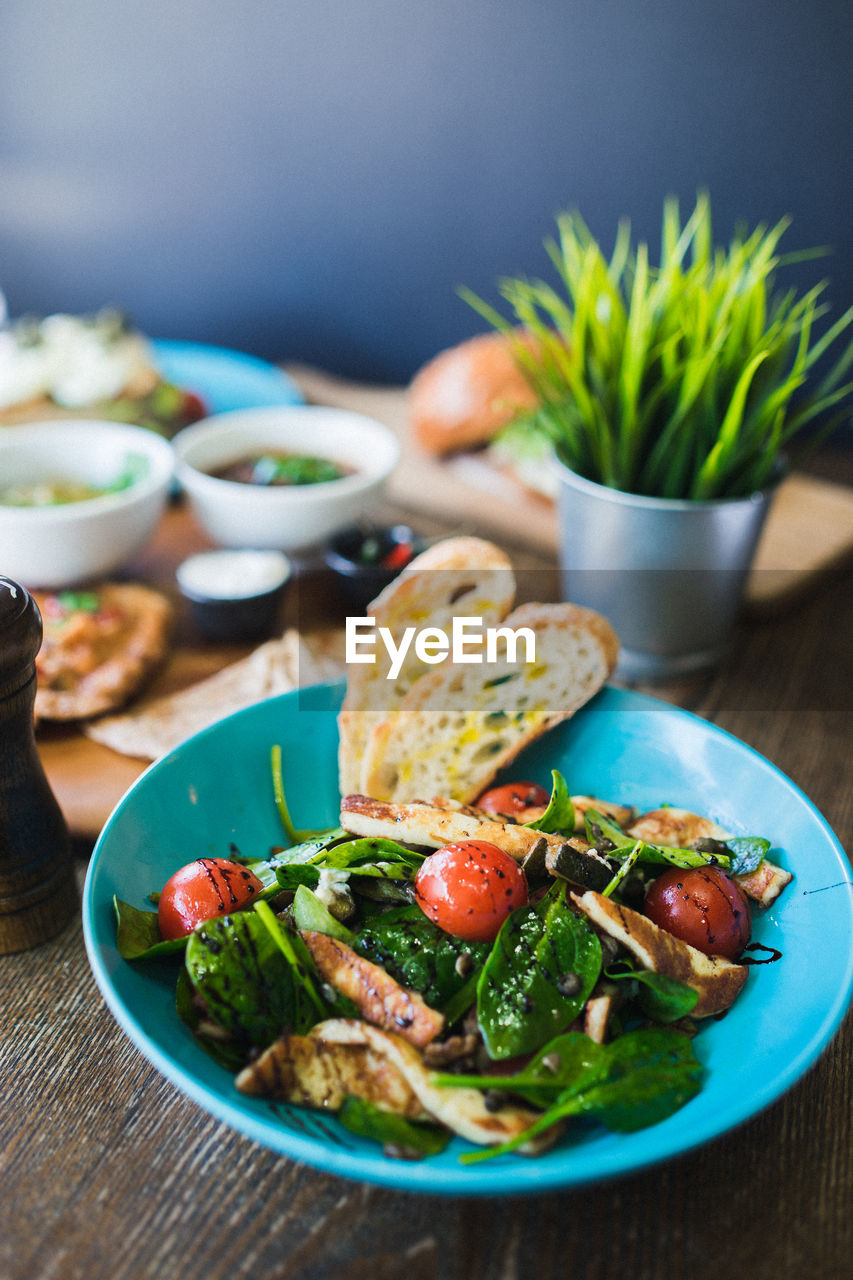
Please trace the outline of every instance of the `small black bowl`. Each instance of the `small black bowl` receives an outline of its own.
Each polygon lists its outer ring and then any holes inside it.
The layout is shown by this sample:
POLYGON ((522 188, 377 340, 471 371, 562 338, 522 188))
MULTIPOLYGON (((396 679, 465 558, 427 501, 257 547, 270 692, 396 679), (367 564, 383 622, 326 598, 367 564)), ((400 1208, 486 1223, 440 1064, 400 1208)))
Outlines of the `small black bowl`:
POLYGON ((325 563, 336 576, 342 593, 349 605, 363 610, 387 586, 426 545, 425 540, 408 526, 400 524, 391 526, 352 526, 342 531, 332 538, 325 552, 325 563))
POLYGON ((277 622, 281 593, 291 574, 290 562, 284 554, 268 551, 238 550, 217 550, 192 555, 180 565, 176 574, 179 589, 188 603, 193 621, 202 633, 212 639, 227 641, 255 640, 271 634, 277 622))

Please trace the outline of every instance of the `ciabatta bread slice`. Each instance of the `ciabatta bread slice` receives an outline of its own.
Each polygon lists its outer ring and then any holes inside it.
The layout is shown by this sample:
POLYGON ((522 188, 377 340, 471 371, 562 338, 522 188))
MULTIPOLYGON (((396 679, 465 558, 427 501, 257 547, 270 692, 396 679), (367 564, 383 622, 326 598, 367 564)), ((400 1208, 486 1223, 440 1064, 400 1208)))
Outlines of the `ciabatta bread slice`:
POLYGON ((522 644, 516 661, 463 665, 446 665, 417 680, 395 714, 374 729, 367 747, 360 791, 377 799, 400 802, 439 795, 470 803, 523 748, 555 724, 570 717, 602 687, 614 669, 618 653, 618 639, 607 621, 599 614, 574 604, 528 604, 517 609, 504 620, 503 627, 532 629, 536 643, 535 661, 528 664, 522 644))
MULTIPOLYGON (((460 535, 440 541, 421 553, 368 607, 367 615, 375 619, 376 628, 387 627, 398 643, 406 628, 432 626, 451 632, 454 615, 481 617, 485 626, 497 625, 513 606, 516 586, 511 563, 503 551, 487 540, 460 535)), ((421 662, 411 645, 397 677, 389 680, 390 658, 384 645, 376 643, 374 664, 349 663, 347 689, 339 719, 339 769, 341 794, 361 791, 364 754, 372 732, 403 700, 418 679, 435 668, 421 662)))

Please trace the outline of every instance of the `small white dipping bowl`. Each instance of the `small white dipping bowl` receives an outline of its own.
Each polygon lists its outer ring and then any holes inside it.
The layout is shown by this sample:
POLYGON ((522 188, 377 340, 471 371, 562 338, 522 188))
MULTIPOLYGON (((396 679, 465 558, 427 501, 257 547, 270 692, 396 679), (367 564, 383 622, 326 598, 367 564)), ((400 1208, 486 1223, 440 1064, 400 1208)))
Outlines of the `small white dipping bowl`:
POLYGON ((315 406, 283 406, 239 410, 218 414, 181 431, 172 441, 177 456, 176 475, 200 524, 213 540, 224 547, 271 549, 294 552, 320 544, 339 529, 356 520, 373 502, 399 459, 399 444, 392 430, 370 418, 347 410, 315 406), (209 473, 264 451, 323 457, 353 470, 340 479, 306 485, 262 486, 213 477, 209 473))
POLYGON ((127 488, 79 501, 46 506, 15 506, 0 504, 0 571, 27 587, 55 590, 90 581, 111 574, 142 548, 157 524, 168 495, 174 471, 174 455, 170 444, 148 429, 105 421, 72 419, 0 428, 0 492, 14 485, 72 481, 102 488, 114 483, 130 468, 136 474, 127 488))

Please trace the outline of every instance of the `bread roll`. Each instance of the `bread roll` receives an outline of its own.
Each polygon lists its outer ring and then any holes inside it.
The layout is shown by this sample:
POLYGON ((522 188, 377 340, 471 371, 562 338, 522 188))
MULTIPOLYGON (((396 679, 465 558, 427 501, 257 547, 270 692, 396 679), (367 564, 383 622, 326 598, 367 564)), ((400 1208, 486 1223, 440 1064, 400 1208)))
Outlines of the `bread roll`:
MULTIPOLYGON (((501 332, 481 335, 441 352, 419 370, 409 388, 409 422, 415 438, 426 452, 441 455, 485 444, 513 417, 536 406, 538 398, 516 363, 511 339, 501 332)), ((517 330, 518 338, 531 346, 534 341, 529 335, 517 330)))

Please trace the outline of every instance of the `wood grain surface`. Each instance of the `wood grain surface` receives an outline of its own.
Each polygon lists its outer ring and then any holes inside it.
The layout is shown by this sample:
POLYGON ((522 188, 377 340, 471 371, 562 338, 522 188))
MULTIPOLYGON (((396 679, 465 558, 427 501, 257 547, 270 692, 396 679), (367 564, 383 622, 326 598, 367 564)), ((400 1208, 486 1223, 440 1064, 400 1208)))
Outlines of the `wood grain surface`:
MULTIPOLYGON (((0 1278, 7 1280, 204 1280, 267 1277, 271 1280, 598 1280, 717 1280, 729 1274, 756 1280, 830 1280, 848 1274, 853 1250, 853 1020, 851 1016, 816 1066, 784 1098, 733 1132, 675 1160, 616 1181, 560 1194, 472 1201, 400 1193, 341 1180, 275 1155, 229 1130, 176 1092, 133 1048, 104 1005, 88 969, 78 920, 57 939, 32 952, 3 958, 0 1064, 0 1278)), ((814 800, 848 849, 853 841, 853 790, 850 773, 853 606, 851 573, 839 571, 790 611, 743 622, 731 660, 710 678, 655 693, 706 716, 768 756, 814 800)), ((732 1089, 737 1089, 737 1062, 731 1063, 732 1089)), ((82 879, 86 847, 78 860, 82 879)))

